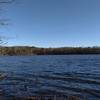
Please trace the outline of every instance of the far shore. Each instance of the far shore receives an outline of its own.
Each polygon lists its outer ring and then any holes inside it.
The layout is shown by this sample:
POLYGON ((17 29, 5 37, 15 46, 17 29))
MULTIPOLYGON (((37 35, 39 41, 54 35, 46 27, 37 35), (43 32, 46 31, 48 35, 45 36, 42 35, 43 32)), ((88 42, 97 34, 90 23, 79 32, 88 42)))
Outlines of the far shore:
POLYGON ((36 47, 22 46, 14 46, 12 47, 0 47, 0 55, 5 56, 26 56, 27 54, 27 56, 42 55, 87 55, 94 54, 92 55, 96 54, 100 54, 100 47, 66 47, 52 48, 42 48, 36 47))

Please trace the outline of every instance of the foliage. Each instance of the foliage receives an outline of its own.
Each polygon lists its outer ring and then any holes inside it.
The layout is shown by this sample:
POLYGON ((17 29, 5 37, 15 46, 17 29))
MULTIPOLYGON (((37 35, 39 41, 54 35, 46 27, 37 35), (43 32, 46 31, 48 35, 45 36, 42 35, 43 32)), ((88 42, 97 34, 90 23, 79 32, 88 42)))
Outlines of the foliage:
POLYGON ((100 47, 84 47, 86 48, 78 47, 69 47, 55 48, 39 48, 35 47, 21 46, 17 46, 13 47, 1 47, 0 50, 0 55, 59 55, 74 54, 100 54, 100 47))

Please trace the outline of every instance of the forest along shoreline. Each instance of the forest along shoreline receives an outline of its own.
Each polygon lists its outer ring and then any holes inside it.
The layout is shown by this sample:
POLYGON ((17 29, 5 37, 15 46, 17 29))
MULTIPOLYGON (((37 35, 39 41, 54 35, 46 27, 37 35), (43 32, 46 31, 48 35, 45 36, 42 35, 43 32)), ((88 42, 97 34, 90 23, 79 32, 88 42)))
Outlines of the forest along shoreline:
POLYGON ((20 46, 6 47, 1 46, 0 49, 0 55, 7 55, 11 56, 15 55, 19 56, 17 55, 61 55, 76 54, 100 54, 100 47, 66 47, 52 48, 44 48, 34 47, 24 46, 20 46))

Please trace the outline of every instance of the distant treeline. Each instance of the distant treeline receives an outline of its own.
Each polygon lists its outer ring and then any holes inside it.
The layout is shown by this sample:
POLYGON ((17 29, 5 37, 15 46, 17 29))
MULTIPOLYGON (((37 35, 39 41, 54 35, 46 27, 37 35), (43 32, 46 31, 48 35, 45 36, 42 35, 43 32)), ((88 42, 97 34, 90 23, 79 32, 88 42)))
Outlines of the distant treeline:
POLYGON ((60 55, 75 54, 100 54, 100 47, 83 47, 85 48, 81 47, 69 47, 55 48, 41 48, 33 47, 21 46, 17 47, 19 46, 15 47, 0 47, 0 55, 60 55))

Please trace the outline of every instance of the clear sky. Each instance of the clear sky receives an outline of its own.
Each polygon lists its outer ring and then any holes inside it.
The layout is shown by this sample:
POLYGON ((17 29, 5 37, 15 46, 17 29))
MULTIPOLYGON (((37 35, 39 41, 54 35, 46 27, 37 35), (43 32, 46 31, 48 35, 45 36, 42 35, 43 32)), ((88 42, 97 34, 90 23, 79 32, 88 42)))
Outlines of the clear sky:
POLYGON ((0 35, 7 37, 8 44, 6 45, 26 45, 44 47, 54 47, 73 46, 100 46, 100 0, 16 0, 16 2, 6 7, 6 11, 3 14, 5 17, 10 19, 10 24, 7 26, 1 27, 0 30, 0 35))

